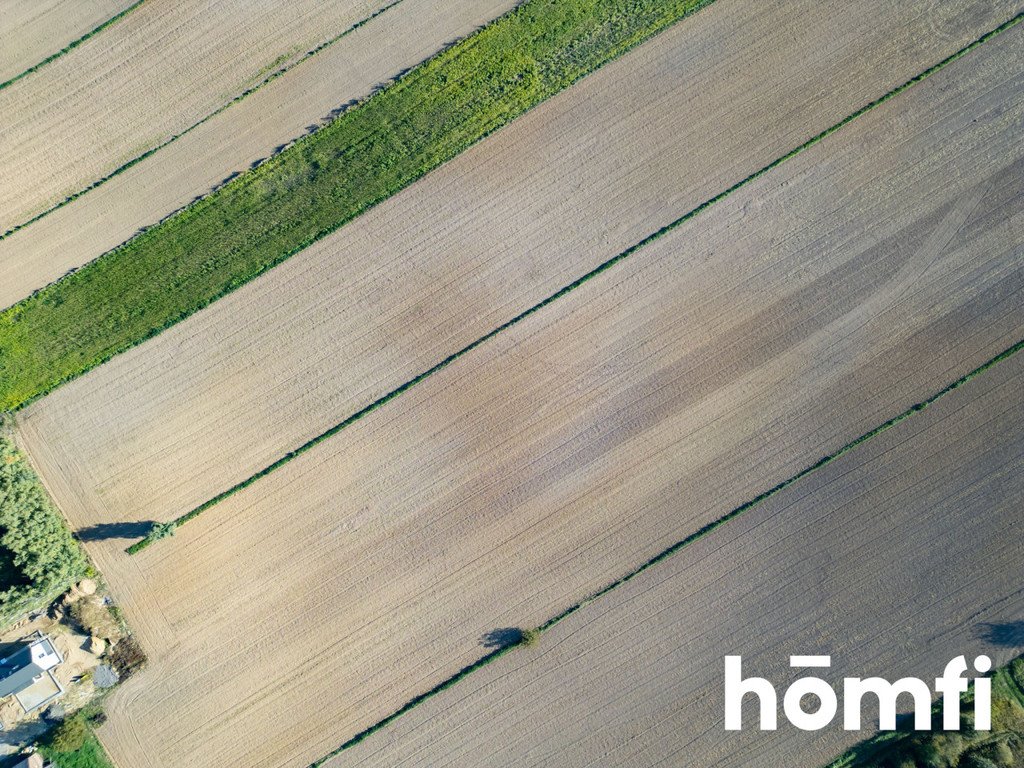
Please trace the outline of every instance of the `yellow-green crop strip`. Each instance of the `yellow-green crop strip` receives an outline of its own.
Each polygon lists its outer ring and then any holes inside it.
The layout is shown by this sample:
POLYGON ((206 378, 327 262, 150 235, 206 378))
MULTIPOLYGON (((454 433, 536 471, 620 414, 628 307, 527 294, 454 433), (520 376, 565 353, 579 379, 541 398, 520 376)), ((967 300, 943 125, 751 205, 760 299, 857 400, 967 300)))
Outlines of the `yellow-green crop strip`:
POLYGON ((169 219, 0 314, 0 410, 18 408, 169 327, 315 242, 577 80, 705 5, 712 0, 530 0, 426 62, 325 127, 169 219))

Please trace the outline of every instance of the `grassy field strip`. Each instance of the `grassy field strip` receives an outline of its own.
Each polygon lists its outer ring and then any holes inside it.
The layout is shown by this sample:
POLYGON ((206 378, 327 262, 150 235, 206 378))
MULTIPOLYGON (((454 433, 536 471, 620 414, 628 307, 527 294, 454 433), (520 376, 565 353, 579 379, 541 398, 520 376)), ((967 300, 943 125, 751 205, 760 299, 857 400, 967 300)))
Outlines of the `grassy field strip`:
MULTIPOLYGON (((401 6, 367 24, 267 85, 156 153, 27 228, 0 240, 0 308, 7 308, 125 242, 268 157, 362 99, 393 78, 514 7, 519 0, 404 0, 401 6)), ((95 170, 100 176, 117 162, 113 162, 95 170)), ((339 28, 348 26, 351 20, 341 19, 339 28)))
POLYGON ((638 0, 625 12, 613 0, 533 0, 420 66, 356 109, 187 209, 89 265, 0 314, 0 409, 17 408, 169 327, 318 240, 555 93, 704 5, 708 0, 638 0))
POLYGON ((271 72, 254 85, 181 131, 177 132, 155 146, 128 160, 114 170, 41 212, 24 221, 9 228, 0 234, 0 241, 25 228, 60 209, 147 159, 159 151, 182 138, 304 62, 343 39, 358 29, 389 10, 401 4, 404 0, 392 0, 387 5, 382 6, 326 41, 306 52, 299 58, 271 72))
POLYGON ((140 6, 146 0, 137 0, 137 1, 70 43, 63 48, 16 75, 0 83, 0 91, 20 80, 36 72, 48 64, 73 50, 89 39, 115 24, 140 6))
POLYGON ((157 539, 166 536, 175 528, 193 519, 206 510, 263 478, 373 411, 540 310, 561 298, 589 280, 604 272, 740 189, 839 130, 844 126, 913 86, 1002 32, 1013 27, 1024 18, 1024 14, 1020 14, 955 53, 858 110, 762 168, 683 215, 511 319, 370 404, 249 477, 167 524, 157 525, 150 536, 130 545, 126 551, 130 554, 135 554, 157 539))
POLYGON ((1008 222, 1024 216, 1024 148, 1016 141, 1023 118, 1024 27, 1019 26, 651 244, 648 249, 424 381, 387 405, 178 530, 173 540, 125 558, 117 522, 134 519, 135 506, 111 506, 115 485, 94 485, 89 468, 50 459, 52 441, 26 436, 33 460, 88 546, 154 664, 109 710, 103 742, 122 768, 214 763, 228 753, 247 766, 283 756, 310 763, 486 654, 494 629, 538 626, 687 536, 974 370, 1020 340, 1024 321, 1024 244, 1008 222), (95 508, 75 495, 77 486, 102 498, 95 508), (265 735, 260 745, 237 738, 255 727, 265 735), (144 618, 157 616, 169 629, 154 635, 144 618), (179 750, 183 733, 190 734, 188 755, 179 750))
POLYGON ((583 765, 601 755, 601 765, 616 765, 627 756, 673 765, 683 750, 690 766, 818 765, 870 733, 873 714, 866 714, 864 732, 800 733, 790 726, 770 735, 753 728, 726 736, 721 732, 721 665, 724 654, 741 653, 752 674, 768 675, 780 692, 800 673, 787 669, 790 652, 831 653, 834 666, 822 675, 834 683, 845 674, 934 677, 953 655, 987 652, 1002 664, 1022 648, 985 639, 978 627, 1019 618, 1022 606, 1016 564, 1015 506, 1024 496, 1021 468, 1024 398, 1016 383, 1024 370, 1021 342, 952 384, 660 555, 544 625, 540 639, 495 668, 500 653, 483 657, 476 667, 492 666, 481 678, 423 706, 469 674, 465 670, 351 740, 312 766, 437 765, 484 766, 513 755, 527 763, 540 754, 555 764, 583 765), (418 705, 419 711, 398 725, 393 721, 418 705), (369 738, 394 723, 385 740, 369 738), (687 546, 687 556, 666 561, 687 546))

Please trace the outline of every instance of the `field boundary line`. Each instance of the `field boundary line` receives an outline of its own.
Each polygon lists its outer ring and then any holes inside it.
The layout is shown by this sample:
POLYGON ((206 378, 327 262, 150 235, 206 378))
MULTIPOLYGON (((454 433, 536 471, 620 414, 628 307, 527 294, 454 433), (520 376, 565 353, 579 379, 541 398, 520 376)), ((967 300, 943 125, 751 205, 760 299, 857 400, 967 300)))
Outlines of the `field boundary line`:
POLYGON ((150 534, 126 548, 127 554, 135 554, 153 542, 172 534, 174 529, 197 517, 203 512, 255 483, 344 429, 515 325, 631 256, 732 194, 838 131, 854 120, 890 100, 1024 19, 1022 12, 946 58, 860 108, 843 119, 689 211, 502 324, 442 360, 296 448, 286 453, 272 463, 184 514, 168 522, 158 523, 150 534))
POLYGON ((146 0, 137 0, 137 1, 65 46, 65 47, 41 60, 27 69, 5 81, 0 83, 0 91, 41 69, 48 64, 68 53, 96 35, 115 24, 143 4, 146 0))
MULTIPOLYGON (((739 517, 787 488, 837 460, 858 447, 915 415, 983 373, 1017 354, 1024 348, 1024 338, 1010 347, 928 397, 844 445, 835 451, 706 525, 645 561, 641 565, 574 604, 537 627, 530 641, 567 618, 716 530, 739 517)), ((311 764, 309 768, 318 768, 337 755, 359 743, 426 700, 442 692, 478 669, 489 664, 505 653, 527 643, 520 641, 487 654, 427 691, 416 696, 390 715, 358 733, 335 750, 311 764)))
MULTIPOLYGON (((0 233, 0 242, 66 206, 132 168, 216 117, 262 88, 341 40, 405 0, 392 0, 368 16, 352 24, 340 33, 311 49, 293 62, 276 69, 264 77, 255 85, 248 88, 193 124, 92 182, 85 187, 30 218, 0 233)), ((174 215, 195 202, 195 199, 185 206, 170 212, 153 225, 149 225, 142 230, 151 227, 174 215)), ((198 198, 206 197, 222 185, 206 192, 198 198)), ((139 0, 133 8, 146 0, 139 0)), ((260 163, 268 158, 263 158, 255 162, 260 163)), ((294 136, 287 144, 295 142, 294 136)))
POLYGON ((319 768, 327 761, 362 741, 426 700, 442 692, 478 669, 489 664, 505 653, 520 646, 535 643, 538 636, 587 606, 747 512, 796 483, 837 460, 858 447, 915 415, 983 373, 1019 353, 1024 347, 1023 339, 928 397, 851 441, 807 467, 706 525, 645 561, 641 565, 589 595, 532 630, 520 633, 523 639, 485 655, 427 691, 416 696, 390 715, 358 733, 335 750, 311 764, 309 768, 319 768))
MULTIPOLYGON (((6 348, 21 355, 20 365, 7 365, 10 375, 0 366, 0 410, 16 411, 126 351, 136 347, 234 291, 326 237, 536 107, 710 4, 715 0, 633 0, 637 26, 622 25, 621 4, 613 0, 582 0, 594 13, 573 15, 580 5, 546 0, 526 0, 401 74, 317 130, 295 139, 288 147, 97 258, 0 312, 0 355, 6 348), (474 83, 490 100, 468 110, 481 127, 460 135, 459 124, 446 119, 431 140, 396 160, 393 152, 408 153, 409 146, 370 141, 369 148, 384 165, 380 173, 364 168, 371 175, 360 191, 342 182, 326 190, 330 212, 316 229, 295 227, 296 236, 274 245, 274 233, 253 225, 244 208, 269 201, 257 189, 263 183, 282 190, 284 173, 292 171, 314 175, 321 162, 332 163, 355 146, 345 141, 364 141, 360 134, 392 133, 399 143, 410 140, 411 123, 393 122, 387 111, 410 91, 445 86, 448 66, 462 77, 461 65, 483 47, 485 58, 475 64, 491 70, 506 60, 493 45, 510 31, 527 32, 547 13, 561 16, 559 30, 565 50, 559 50, 545 34, 536 35, 524 43, 532 78, 510 78, 492 100, 486 80, 474 83), (232 227, 252 230, 253 240, 233 243, 215 254, 221 260, 208 275, 194 257, 203 247, 182 251, 178 232, 161 245, 161 228, 187 228, 195 217, 208 229, 215 213, 239 215, 232 227), (146 287, 159 284, 159 277, 191 260, 197 284, 189 284, 188 273, 177 273, 187 300, 163 304, 146 287), (93 349, 66 346, 67 333, 46 337, 48 328, 68 321, 59 308, 66 303, 77 306, 73 325, 93 349), (138 267, 139 256, 146 258, 157 278, 121 284, 112 304, 104 304, 103 289, 138 267), (136 302, 141 311, 115 317, 111 309, 83 314, 83 300, 105 306, 136 302), (368 116, 390 127, 382 131, 360 124, 368 116), (15 322, 30 326, 29 338, 17 338, 15 322), (602 23, 613 35, 593 37, 602 23), (529 13, 528 4, 539 6, 536 14, 529 13), (34 312, 47 318, 37 325, 34 312), (582 58, 565 57, 566 50, 582 58), (322 157, 312 157, 320 145, 322 157), (41 349, 42 355, 26 354, 41 349)), ((288 222, 276 221, 277 237, 288 222)), ((456 90, 451 96, 463 98, 469 93, 456 90)), ((441 118, 440 101, 431 105, 441 118)), ((421 100, 431 94, 414 92, 421 100)), ((322 211, 309 212, 314 221, 322 211)))

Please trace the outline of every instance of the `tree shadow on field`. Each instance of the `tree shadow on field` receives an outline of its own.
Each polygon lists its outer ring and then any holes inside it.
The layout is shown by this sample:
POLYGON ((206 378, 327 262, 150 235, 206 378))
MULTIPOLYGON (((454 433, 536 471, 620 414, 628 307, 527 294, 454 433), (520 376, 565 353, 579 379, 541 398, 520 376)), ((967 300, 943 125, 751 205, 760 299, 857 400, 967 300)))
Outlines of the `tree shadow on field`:
POLYGON ((81 529, 74 534, 81 541, 88 542, 115 539, 136 539, 145 537, 152 531, 155 525, 155 521, 138 521, 134 522, 102 523, 81 529))
POLYGON ((509 647, 521 644, 524 639, 524 633, 522 629, 515 627, 505 627, 492 630, 484 634, 481 638, 481 645, 487 648, 498 649, 509 647))
POLYGON ((1024 620, 1011 622, 997 623, 982 622, 976 625, 975 630, 977 636, 996 646, 1011 648, 1024 647, 1024 620))

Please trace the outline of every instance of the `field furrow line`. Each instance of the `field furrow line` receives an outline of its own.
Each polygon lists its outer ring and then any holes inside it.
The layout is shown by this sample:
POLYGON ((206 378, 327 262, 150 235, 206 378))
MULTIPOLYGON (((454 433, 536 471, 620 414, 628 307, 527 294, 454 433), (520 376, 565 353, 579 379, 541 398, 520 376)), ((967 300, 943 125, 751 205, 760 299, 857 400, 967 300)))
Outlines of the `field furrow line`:
POLYGON ((1024 20, 1024 13, 1020 13, 947 57, 901 84, 719 193, 578 278, 522 312, 371 403, 223 492, 171 521, 157 525, 151 535, 129 546, 126 550, 129 554, 135 554, 207 510, 272 473, 367 415, 539 311, 550 305, 592 279, 605 272, 714 205, 835 133, 858 118, 885 103, 1024 20))
POLYGON ((71 42, 63 48, 45 58, 21 72, 0 83, 0 91, 22 79, 34 73, 73 50, 85 42, 118 22, 142 5, 145 0, 137 0, 137 1, 92 29, 85 34, 71 42))
MULTIPOLYGON (((274 70, 254 85, 181 131, 172 135, 157 145, 134 157, 80 190, 68 196, 59 202, 20 223, 12 226, 0 234, 0 242, 73 202, 151 157, 161 150, 169 146, 255 93, 267 85, 346 37, 388 11, 401 4, 404 0, 391 0, 391 2, 379 8, 291 62, 274 70)), ((164 220, 180 211, 168 212, 164 220)), ((139 0, 139 4, 145 0, 139 0)))

